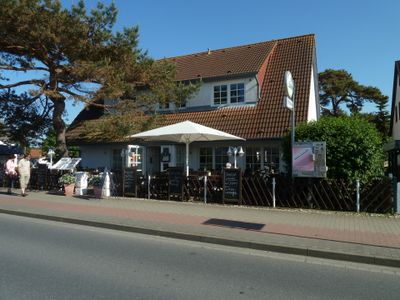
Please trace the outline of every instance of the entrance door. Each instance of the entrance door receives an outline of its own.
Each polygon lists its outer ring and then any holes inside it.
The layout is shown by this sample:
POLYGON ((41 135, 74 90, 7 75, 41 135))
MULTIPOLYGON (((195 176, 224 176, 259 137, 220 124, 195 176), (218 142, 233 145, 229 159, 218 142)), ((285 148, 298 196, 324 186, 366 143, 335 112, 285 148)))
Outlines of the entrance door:
POLYGON ((161 150, 160 147, 156 147, 147 147, 147 161, 146 159, 147 165, 147 174, 154 174, 160 172, 160 154, 161 150))

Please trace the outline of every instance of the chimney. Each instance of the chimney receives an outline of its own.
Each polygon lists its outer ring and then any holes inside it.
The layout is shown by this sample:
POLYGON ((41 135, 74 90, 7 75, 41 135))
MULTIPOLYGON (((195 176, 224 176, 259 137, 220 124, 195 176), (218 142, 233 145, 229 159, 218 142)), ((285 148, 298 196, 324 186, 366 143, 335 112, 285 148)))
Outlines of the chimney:
POLYGON ((209 47, 207 51, 208 55, 211 54, 211 49, 209 47))

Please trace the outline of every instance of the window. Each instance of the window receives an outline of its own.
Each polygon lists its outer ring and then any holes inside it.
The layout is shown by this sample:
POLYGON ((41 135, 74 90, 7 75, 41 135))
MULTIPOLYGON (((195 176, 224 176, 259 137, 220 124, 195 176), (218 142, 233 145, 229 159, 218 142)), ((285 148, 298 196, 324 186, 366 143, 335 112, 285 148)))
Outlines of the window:
POLYGON ((186 106, 186 100, 184 100, 179 103, 179 108, 185 108, 186 106))
POLYGON ((246 158, 246 168, 247 170, 251 170, 253 172, 261 169, 261 148, 247 147, 246 148, 245 154, 246 158))
POLYGON ((279 149, 277 148, 265 148, 264 151, 264 163, 265 167, 269 172, 273 172, 275 173, 279 172, 279 149))
POLYGON ((168 102, 164 102, 166 103, 160 103, 159 105, 159 109, 164 110, 168 110, 170 107, 170 103, 168 102))
POLYGON ((244 83, 239 83, 235 84, 231 84, 230 87, 230 101, 231 103, 235 103, 244 102, 244 83))
POLYGON ((227 102, 227 95, 228 97, 227 89, 227 85, 221 85, 219 86, 214 86, 214 104, 226 104, 227 102))
POLYGON ((245 87, 244 83, 237 83, 233 84, 229 84, 229 92, 228 89, 228 85, 224 85, 214 86, 214 104, 217 105, 225 104, 230 103, 240 103, 245 101, 245 87))
POLYGON ((200 148, 200 170, 204 171, 211 170, 213 169, 212 152, 212 148, 208 147, 206 148, 200 148))
POLYGON ((179 167, 185 167, 185 162, 186 158, 185 157, 186 153, 185 146, 181 145, 176 145, 176 166, 179 167))
POLYGON ((220 147, 215 149, 215 170, 221 172, 225 168, 226 164, 229 160, 229 158, 227 154, 228 148, 229 147, 220 147))

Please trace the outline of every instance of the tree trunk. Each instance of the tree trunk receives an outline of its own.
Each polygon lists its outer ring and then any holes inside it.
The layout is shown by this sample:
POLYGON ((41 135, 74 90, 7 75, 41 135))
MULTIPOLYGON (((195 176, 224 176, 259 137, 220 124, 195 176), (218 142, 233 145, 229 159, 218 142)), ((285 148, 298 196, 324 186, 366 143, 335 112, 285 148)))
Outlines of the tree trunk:
POLYGON ((57 141, 56 154, 60 157, 67 157, 68 155, 68 151, 65 137, 66 127, 65 123, 62 118, 65 108, 65 98, 51 98, 52 102, 54 103, 53 118, 53 124, 56 135, 56 143, 57 141))

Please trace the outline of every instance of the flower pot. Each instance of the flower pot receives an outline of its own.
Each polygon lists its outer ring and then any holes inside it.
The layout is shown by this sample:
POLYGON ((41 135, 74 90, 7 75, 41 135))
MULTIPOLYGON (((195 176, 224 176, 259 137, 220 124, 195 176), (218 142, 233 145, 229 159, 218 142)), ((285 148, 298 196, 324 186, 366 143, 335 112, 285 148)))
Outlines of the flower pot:
POLYGON ((74 191, 75 185, 73 184, 66 184, 64 185, 65 195, 71 197, 72 197, 74 193, 74 191))
POLYGON ((102 198, 102 187, 100 186, 93 186, 93 189, 95 198, 102 198))

